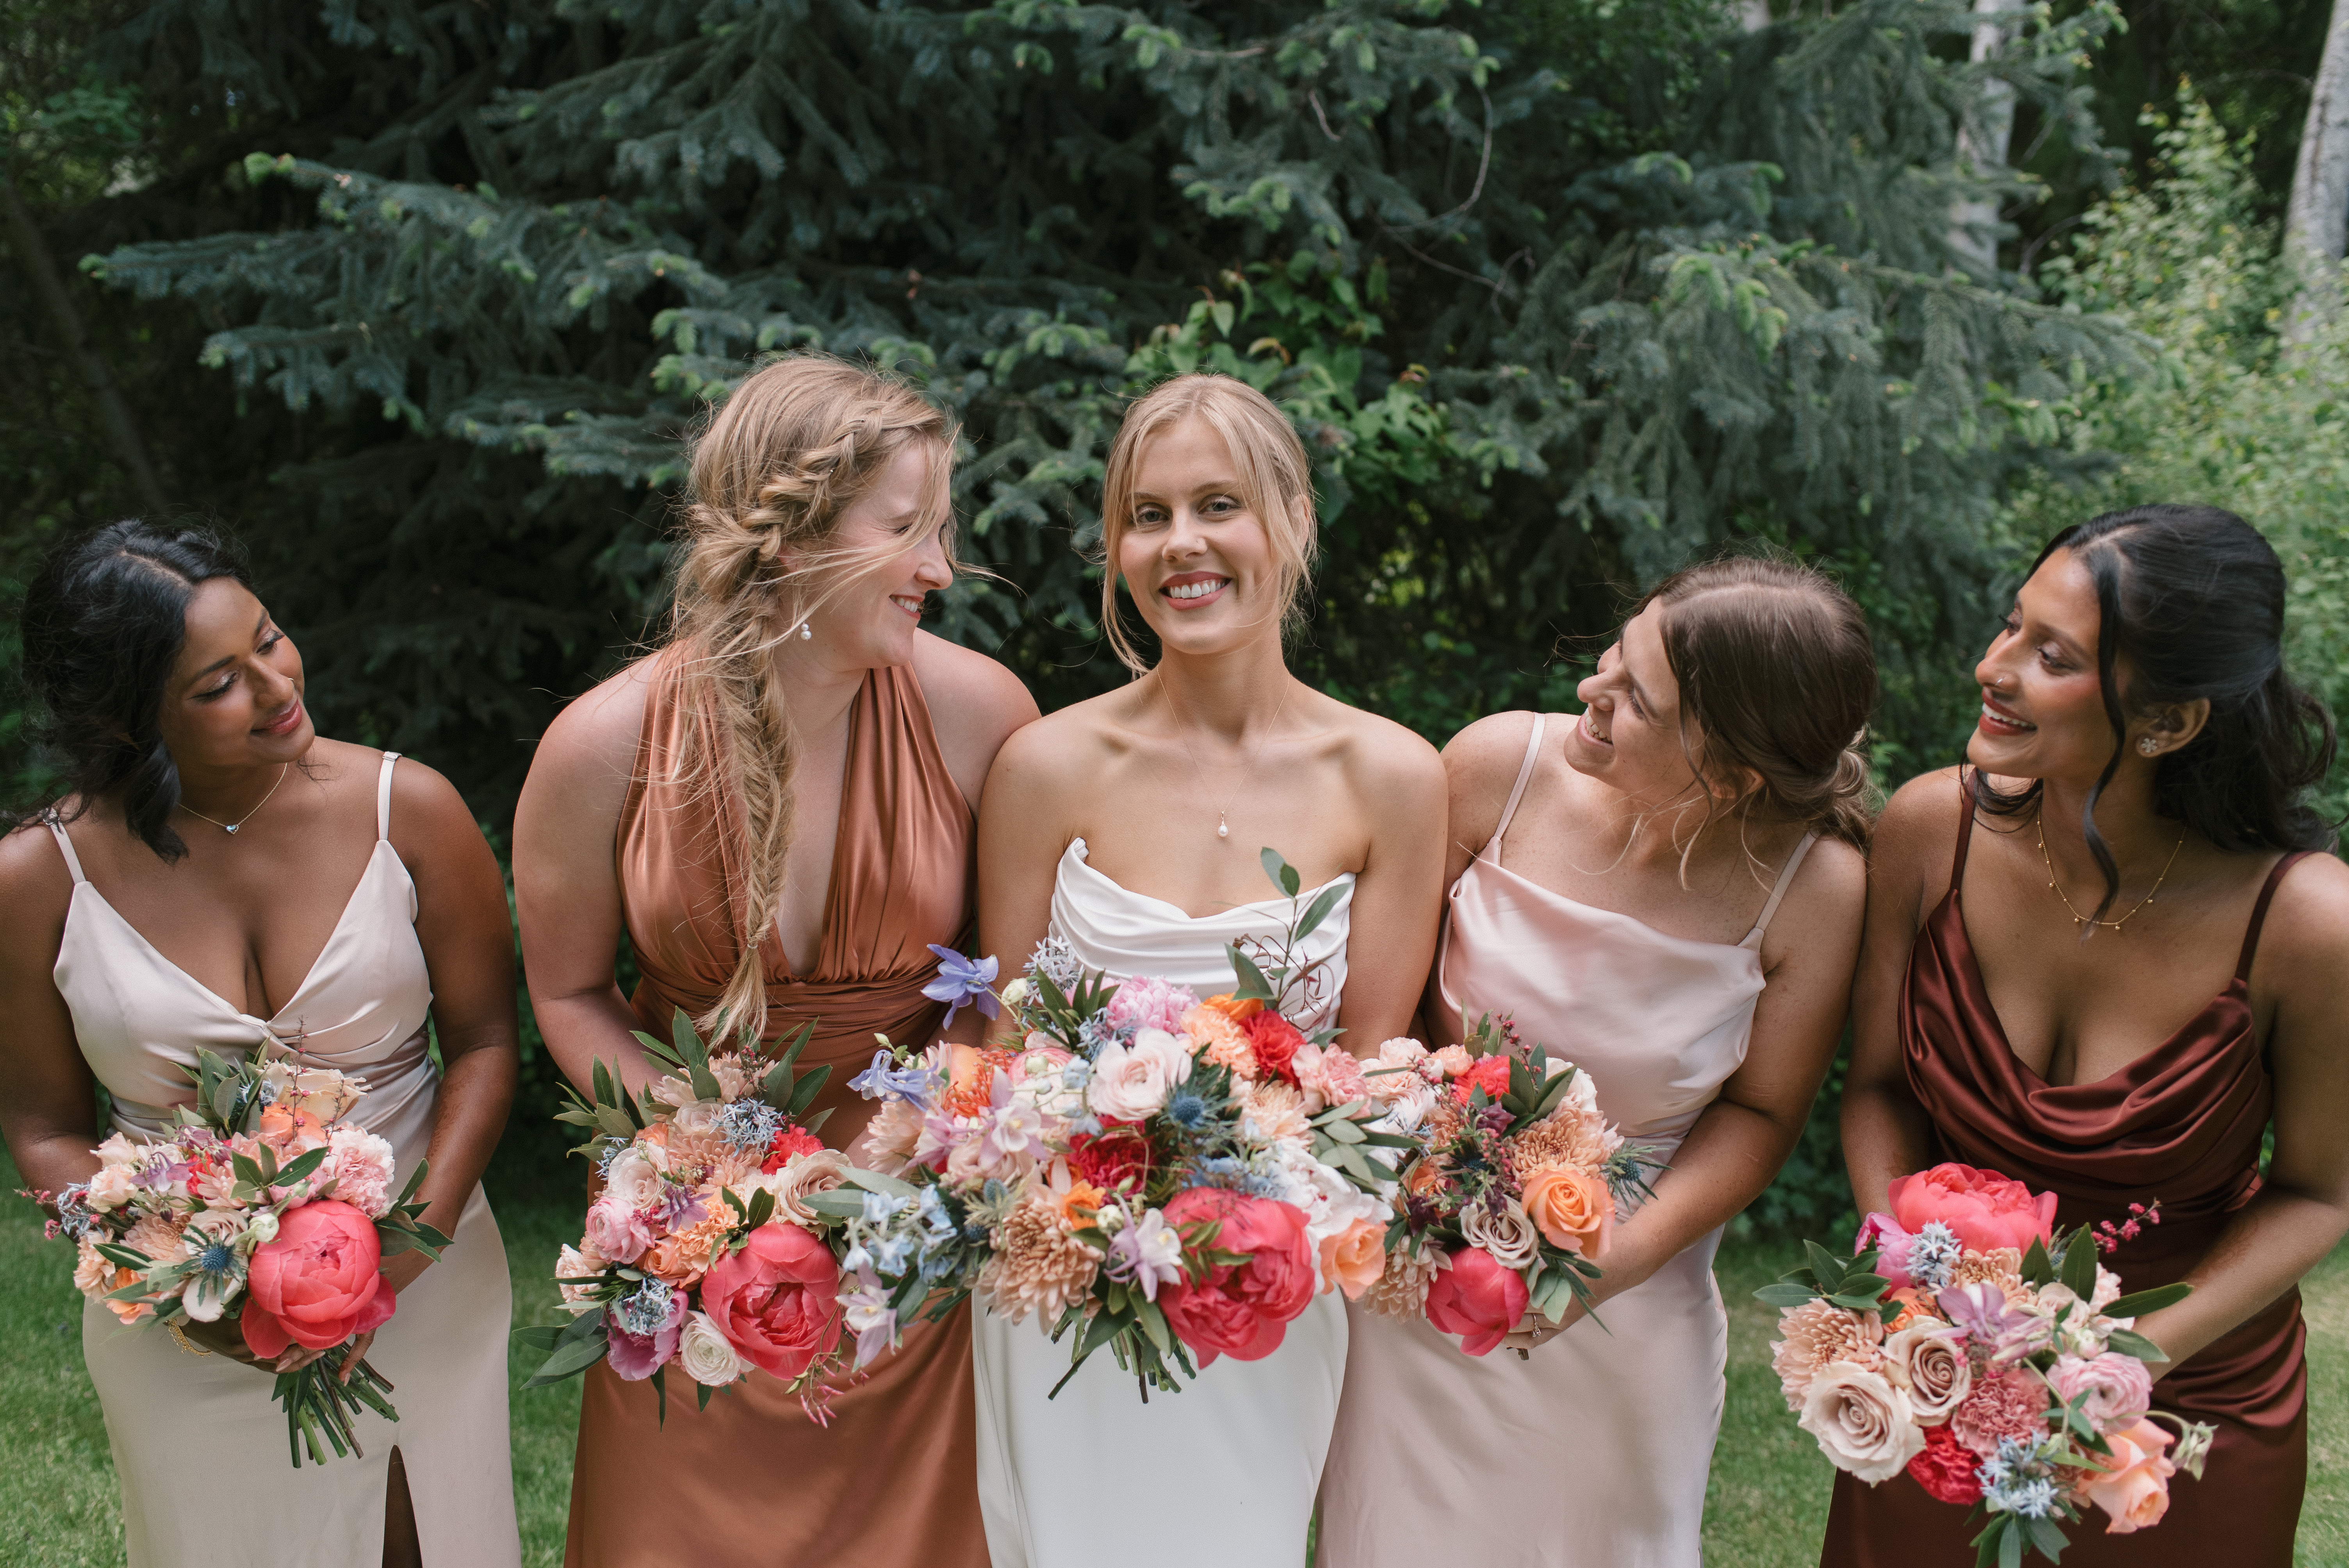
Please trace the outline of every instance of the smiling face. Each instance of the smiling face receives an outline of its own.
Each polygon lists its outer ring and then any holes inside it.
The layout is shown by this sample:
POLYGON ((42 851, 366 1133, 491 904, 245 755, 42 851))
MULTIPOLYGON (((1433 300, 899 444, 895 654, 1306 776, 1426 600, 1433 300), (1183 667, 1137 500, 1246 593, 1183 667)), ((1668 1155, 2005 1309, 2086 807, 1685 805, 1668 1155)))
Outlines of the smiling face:
POLYGON ((1570 766, 1651 808, 1703 797, 1706 791, 1689 758, 1702 738, 1682 729, 1679 690, 1662 642, 1662 605, 1651 603, 1626 624, 1617 642, 1601 655, 1598 670, 1577 686, 1586 709, 1566 738, 1566 754, 1570 766))
POLYGON ((952 515, 937 505, 935 468, 941 456, 932 442, 912 438, 899 447, 868 491, 840 512, 830 537, 809 567, 817 581, 811 597, 822 599, 808 621, 812 651, 844 668, 875 668, 910 662, 926 595, 950 585, 953 574, 946 545, 952 515))
POLYGON ((1136 459, 1132 510, 1117 539, 1115 565, 1145 619, 1168 650, 1195 655, 1220 652, 1266 635, 1277 638, 1287 604, 1287 587, 1266 521, 1246 498, 1227 444, 1205 419, 1185 417, 1146 441, 1136 459))
POLYGON ((1982 708, 1968 748, 1969 759, 1988 773, 2007 778, 2075 779, 2093 783, 2111 758, 2116 739, 2102 701, 2096 653, 2101 614, 2093 577, 2074 552, 2061 549, 2046 560, 2018 592, 2014 606, 1976 670, 1982 708))
POLYGON ((164 687, 158 727, 181 772, 281 766, 306 754, 316 736, 303 699, 304 672, 299 653, 249 590, 231 577, 209 579, 197 586, 185 610, 185 642, 164 687))

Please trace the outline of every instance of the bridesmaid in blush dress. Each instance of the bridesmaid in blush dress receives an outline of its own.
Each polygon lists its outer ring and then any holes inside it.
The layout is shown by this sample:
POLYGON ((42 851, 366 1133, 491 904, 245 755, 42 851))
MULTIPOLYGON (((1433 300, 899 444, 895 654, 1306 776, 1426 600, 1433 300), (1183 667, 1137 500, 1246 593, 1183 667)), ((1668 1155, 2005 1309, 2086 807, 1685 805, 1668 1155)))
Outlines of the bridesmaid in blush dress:
MULTIPOLYGON (((512 1568, 520 1559, 510 1474, 505 1371, 511 1295, 504 1251, 479 1180, 505 1121, 518 1066, 511 936, 502 877, 470 810, 445 779, 413 761, 316 735, 302 660, 217 539, 123 521, 58 550, 26 598, 26 672, 69 769, 72 791, 0 844, 0 986, 11 1024, 0 1050, 0 1126, 29 1185, 56 1191, 92 1175, 96 1085, 109 1092, 108 1133, 140 1143, 161 1134, 195 1093, 187 1070, 203 1049, 231 1059, 272 1047, 347 1073, 364 1088, 350 1119, 392 1144, 399 1181, 428 1160, 425 1222, 453 1239, 437 1263, 412 1250, 383 1263, 396 1310, 357 1349, 393 1386, 398 1423, 363 1412, 355 1428, 363 1452, 294 1470, 271 1378, 230 1316, 179 1331, 121 1325, 96 1301, 82 1302, 82 1349, 106 1418, 130 1568, 307 1568, 310 1564, 512 1568)), ((286 1371, 316 1357, 296 1346, 274 1364, 286 1371)))
MULTIPOLYGON (((711 1035, 773 1039, 813 1023, 801 1068, 828 1067, 821 1137, 837 1149, 853 1144, 872 1109, 848 1085, 874 1056, 875 1033, 918 1043, 937 1029, 943 1007, 921 995, 936 965, 927 947, 964 940, 972 924, 974 808, 997 747, 1036 712, 1022 686, 998 664, 917 630, 924 598, 953 580, 947 474, 957 434, 945 417, 905 387, 820 356, 770 365, 735 389, 696 448, 672 640, 566 708, 541 744, 516 816, 516 879, 528 982, 551 1052, 583 1088, 600 1059, 636 1088, 650 1076, 632 1028, 665 1037, 679 1007, 711 1035), (616 989, 613 956, 625 930, 643 975, 630 998, 616 989)), ((565 1558, 572 1568, 652 1568, 681 1563, 835 1563, 864 1568, 987 1568, 975 1482, 968 1329, 962 1315, 906 1327, 901 1346, 834 1399, 830 1428, 820 1429, 778 1380, 758 1372, 698 1409, 672 1385, 664 1422, 652 1389, 597 1365, 585 1385, 565 1558)))
MULTIPOLYGON (((1164 383, 1132 407, 1111 449, 1104 481, 1104 622, 1138 679, 1030 726, 1002 748, 981 816, 981 945, 1014 973, 1047 934, 1066 942, 1087 967, 1172 979, 1206 995, 1233 987, 1226 943, 1282 932, 1289 901, 1270 897, 1258 853, 1271 845, 1299 867, 1310 896, 1332 887, 1341 894, 1306 951, 1327 965, 1308 1010, 1360 1056, 1406 1030, 1433 950, 1441 869, 1441 764, 1417 736, 1301 685, 1285 667, 1280 640, 1313 551, 1311 471, 1293 427, 1267 398, 1237 379, 1192 375, 1164 383), (1120 624, 1120 580, 1161 646, 1156 664, 1144 664, 1120 624)), ((975 1321, 981 1495, 992 1568, 1295 1568, 1301 1563, 1346 1365, 1347 1315, 1326 1284, 1266 1357, 1218 1359, 1177 1395, 1139 1399, 1136 1380, 1098 1354, 1052 1398, 1073 1346, 1048 1339, 1050 1325, 982 1313, 975 1321)))
POLYGON ((1375 1287, 1352 1305, 1346 1388, 1324 1487, 1320 1563, 1330 1568, 1412 1568, 1435 1561, 1585 1568, 1695 1568, 1707 1475, 1723 1407, 1727 1324, 1711 1269, 1722 1226, 1768 1183, 1797 1138, 1844 1022, 1865 902, 1866 767, 1853 746, 1876 696, 1875 663, 1857 608, 1815 573, 1774 562, 1735 559, 1693 568, 1656 587, 1580 688, 1582 716, 1504 714, 1478 721, 1447 748, 1454 880, 1431 1005, 1431 1034, 1454 1044, 1464 1015, 1511 1014, 1520 1033, 1590 1071, 1601 1111, 1669 1165, 1650 1202, 1616 1227, 1595 1290, 1599 1322, 1526 1320, 1501 1348, 1479 1360, 1375 1287))
MULTIPOLYGON (((2043 553, 1976 672, 1983 705, 1967 769, 1912 780, 1888 807, 1879 840, 1842 1132, 1858 1206, 1884 1211, 1890 1180, 1948 1160, 1989 1169, 2059 1196, 2058 1226, 2124 1224, 2134 1204, 2159 1204, 2159 1223, 2127 1236, 2104 1260, 2131 1292, 2183 1279, 2194 1295, 2135 1323, 2172 1358, 2156 1368, 2155 1408, 2218 1427, 2203 1480, 2170 1479, 2167 1517, 2148 1531, 2110 1534, 2096 1510, 2072 1529, 2064 1568, 2161 1564, 2282 1568, 2291 1563, 2307 1463, 2306 1371, 2297 1281, 2349 1231, 2349 870, 2329 854, 2330 830, 2302 799, 2333 758, 2331 719, 2282 670, 2283 573, 2271 548, 2238 516, 2209 507, 2150 506, 2106 515, 2060 533, 2043 553)), ((1838 1473, 1823 1562, 1838 1567, 1972 1568, 1964 1510, 1935 1501, 1906 1474, 1870 1490, 1838 1473)))

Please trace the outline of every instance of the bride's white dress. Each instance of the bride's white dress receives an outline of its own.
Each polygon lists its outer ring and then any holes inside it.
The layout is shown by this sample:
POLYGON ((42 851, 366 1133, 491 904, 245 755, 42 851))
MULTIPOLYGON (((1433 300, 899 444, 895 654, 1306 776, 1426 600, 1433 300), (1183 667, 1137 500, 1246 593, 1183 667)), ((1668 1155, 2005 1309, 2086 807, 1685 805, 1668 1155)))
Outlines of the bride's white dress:
MULTIPOLYGON (((992 1568, 1089 1568, 1108 1554, 1123 1568, 1298 1568, 1341 1393, 1348 1343, 1347 1318, 1335 1294, 1323 1294, 1288 1327, 1281 1348, 1257 1363, 1220 1358, 1179 1394, 1154 1392, 1145 1407, 1135 1378, 1098 1352, 1053 1399, 1046 1396, 1069 1367, 1070 1342, 1052 1343, 1035 1318, 1017 1326, 988 1312, 973 1313, 979 1489, 992 1568)), ((1243 936, 1277 936, 1287 925, 1288 901, 1275 897, 1194 919, 1174 904, 1128 891, 1089 865, 1082 839, 1071 843, 1057 867, 1050 927, 1085 966, 1116 977, 1157 976, 1207 995, 1229 991, 1235 983, 1225 944, 1243 936)), ((1320 1005, 1306 1026, 1327 1024, 1341 994, 1353 879, 1350 872, 1332 882, 1345 892, 1305 944, 1307 957, 1328 960, 1320 1005)))

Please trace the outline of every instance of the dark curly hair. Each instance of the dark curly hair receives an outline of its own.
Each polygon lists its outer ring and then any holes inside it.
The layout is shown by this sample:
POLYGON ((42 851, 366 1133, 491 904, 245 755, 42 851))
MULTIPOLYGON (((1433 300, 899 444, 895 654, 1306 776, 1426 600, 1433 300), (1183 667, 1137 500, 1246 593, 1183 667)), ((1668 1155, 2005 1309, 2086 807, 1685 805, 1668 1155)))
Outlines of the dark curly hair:
POLYGON ((231 542, 207 530, 165 531, 129 519, 54 549, 27 593, 20 619, 24 678, 36 703, 36 738, 63 755, 69 789, 66 800, 16 820, 71 820, 101 799, 118 795, 129 830, 169 864, 183 857, 187 847, 169 821, 181 797, 179 775, 158 722, 166 682, 186 640, 186 608, 201 583, 223 576, 252 586, 241 554, 231 542))
MULTIPOLYGON (((2336 835, 2304 797, 2329 772, 2337 748, 2333 720, 2323 703, 2291 679, 2282 665, 2285 573, 2269 542, 2240 516, 2214 507, 2157 503, 2104 514, 2059 532, 2033 563, 2033 573, 2058 551, 2072 550, 2093 579, 2099 604, 2098 676, 2115 748, 2082 810, 2085 837, 2106 885, 2095 916, 2101 919, 2119 894, 2119 871, 2094 820, 2095 806, 2122 761, 2127 716, 2161 706, 2209 699, 2209 719, 2190 743, 2160 758, 2155 772, 2155 810, 2230 851, 2330 850, 2336 835), (2130 668, 2125 687, 2117 669, 2124 659, 2130 668)), ((1971 785, 1981 809, 2002 816, 2018 815, 2039 800, 2041 783, 2012 795, 1994 789, 1978 769, 1971 785)))

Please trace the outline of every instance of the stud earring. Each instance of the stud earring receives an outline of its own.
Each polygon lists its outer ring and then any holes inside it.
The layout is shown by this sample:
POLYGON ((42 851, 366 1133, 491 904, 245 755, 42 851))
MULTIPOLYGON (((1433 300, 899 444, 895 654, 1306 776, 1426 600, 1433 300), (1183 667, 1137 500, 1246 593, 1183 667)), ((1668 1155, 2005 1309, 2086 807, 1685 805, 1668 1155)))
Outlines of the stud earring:
POLYGON ((803 621, 800 628, 800 636, 802 640, 812 640, 812 632, 807 623, 803 621))
POLYGON ((2148 758, 2155 756, 2160 749, 2160 743, 2153 738, 2147 737, 2140 739, 2137 747, 2142 755, 2148 758))

